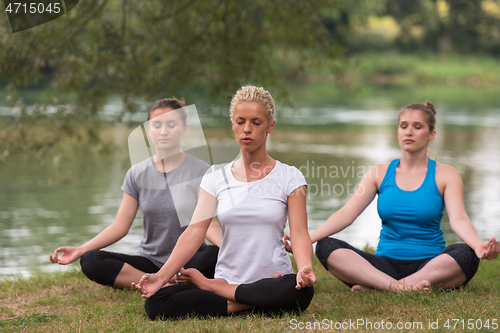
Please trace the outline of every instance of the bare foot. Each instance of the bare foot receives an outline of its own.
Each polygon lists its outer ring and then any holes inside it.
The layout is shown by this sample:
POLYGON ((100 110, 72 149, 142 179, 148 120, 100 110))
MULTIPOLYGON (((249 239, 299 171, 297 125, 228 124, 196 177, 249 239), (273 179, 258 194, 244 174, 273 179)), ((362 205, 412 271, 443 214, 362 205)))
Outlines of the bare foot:
POLYGON ((374 289, 361 285, 354 285, 351 289, 351 291, 356 292, 372 292, 374 289))
POLYGON ((211 291, 214 284, 229 284, 226 280, 221 278, 213 279, 208 279, 200 272, 194 268, 184 269, 179 271, 180 275, 177 276, 177 280, 179 284, 191 284, 201 289, 211 291))
POLYGON ((398 283, 394 285, 391 285, 391 291, 396 293, 403 292, 422 292, 426 293, 430 292, 431 287, 431 283, 427 280, 422 281, 416 285, 410 286, 412 285, 407 285, 401 282, 398 283))
POLYGON ((426 293, 430 292, 431 288, 431 284, 428 280, 424 280, 415 286, 413 286, 413 290, 416 291, 418 291, 426 293))
POLYGON ((285 275, 284 273, 276 272, 274 273, 272 273, 270 277, 271 278, 276 278, 278 279, 285 275))

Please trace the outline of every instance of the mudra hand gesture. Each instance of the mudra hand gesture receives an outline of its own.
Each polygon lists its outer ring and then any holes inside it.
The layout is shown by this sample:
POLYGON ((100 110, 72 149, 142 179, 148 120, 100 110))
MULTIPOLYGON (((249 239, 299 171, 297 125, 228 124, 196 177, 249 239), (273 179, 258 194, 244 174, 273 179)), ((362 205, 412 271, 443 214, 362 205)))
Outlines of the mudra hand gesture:
POLYGON ((160 289, 161 289, 164 283, 156 274, 144 274, 138 284, 132 282, 132 288, 138 290, 143 298, 148 298, 152 296, 160 289))

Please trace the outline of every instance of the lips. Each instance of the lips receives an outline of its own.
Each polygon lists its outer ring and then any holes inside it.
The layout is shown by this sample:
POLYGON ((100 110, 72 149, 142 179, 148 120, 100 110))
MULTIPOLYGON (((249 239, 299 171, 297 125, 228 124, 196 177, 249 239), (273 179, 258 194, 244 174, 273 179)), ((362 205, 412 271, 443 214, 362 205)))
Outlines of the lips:
POLYGON ((245 137, 240 140, 244 143, 250 143, 254 140, 248 137, 245 137))
POLYGON ((407 139, 407 140, 402 141, 405 143, 413 143, 414 141, 415 140, 411 140, 407 139))

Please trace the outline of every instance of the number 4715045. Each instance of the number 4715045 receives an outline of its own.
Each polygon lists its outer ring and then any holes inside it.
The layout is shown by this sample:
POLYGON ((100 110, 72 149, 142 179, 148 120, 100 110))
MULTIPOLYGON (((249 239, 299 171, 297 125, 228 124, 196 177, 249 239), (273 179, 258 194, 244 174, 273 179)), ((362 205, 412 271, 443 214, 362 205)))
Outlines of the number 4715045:
POLYGON ((33 3, 29 3, 29 8, 27 3, 9 3, 6 9, 6 12, 11 13, 17 14, 21 8, 21 13, 27 14, 28 13, 33 13, 31 14, 39 13, 39 14, 48 12, 49 13, 56 13, 54 14, 60 13, 61 10, 60 3, 50 3, 46 6, 42 3, 37 3, 31 2, 33 3))
POLYGON ((477 320, 471 319, 466 320, 464 319, 448 319, 445 323, 443 327, 449 329, 463 329, 478 330, 482 328, 490 329, 498 329, 499 327, 498 323, 498 319, 487 319, 484 323, 482 319, 475 319, 477 320))

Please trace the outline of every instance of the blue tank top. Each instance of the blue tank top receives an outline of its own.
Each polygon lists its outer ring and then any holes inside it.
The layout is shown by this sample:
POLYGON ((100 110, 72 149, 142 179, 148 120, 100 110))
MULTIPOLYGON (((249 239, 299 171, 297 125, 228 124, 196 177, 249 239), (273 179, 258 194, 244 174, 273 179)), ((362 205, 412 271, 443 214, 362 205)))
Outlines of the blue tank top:
POLYGON ((377 249, 375 253, 377 255, 399 260, 418 260, 437 256, 445 247, 445 241, 440 224, 444 211, 444 201, 438 189, 435 178, 436 161, 428 159, 428 166, 425 178, 420 187, 413 191, 406 191, 399 188, 395 180, 395 171, 401 159, 396 159, 390 163, 379 189, 377 207, 378 213, 382 221, 382 228, 377 249))

